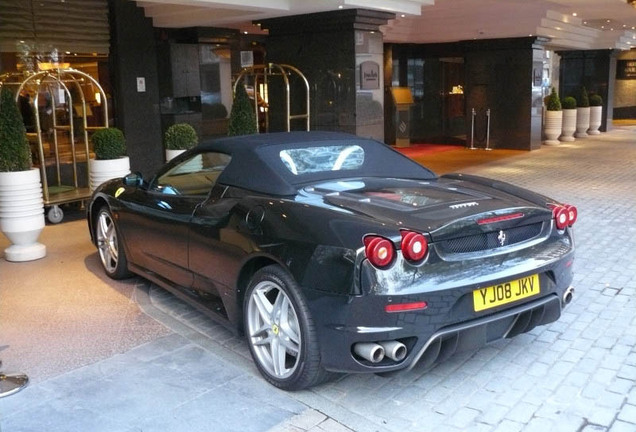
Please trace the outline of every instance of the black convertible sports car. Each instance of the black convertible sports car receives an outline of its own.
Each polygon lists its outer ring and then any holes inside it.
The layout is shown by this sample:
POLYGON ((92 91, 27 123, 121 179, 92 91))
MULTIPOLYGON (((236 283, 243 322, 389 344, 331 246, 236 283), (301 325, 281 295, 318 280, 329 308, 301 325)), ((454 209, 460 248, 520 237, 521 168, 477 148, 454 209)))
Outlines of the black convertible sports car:
POLYGON ((265 379, 283 389, 300 389, 322 382, 335 372, 363 372, 386 373, 411 368, 417 363, 429 368, 455 352, 475 348, 494 340, 513 336, 558 319, 562 309, 572 298, 573 226, 577 216, 576 208, 504 182, 459 174, 439 176, 381 143, 345 134, 321 132, 294 132, 226 138, 204 143, 167 163, 149 182, 138 173, 107 182, 96 190, 86 212, 90 233, 107 275, 116 279, 135 273, 170 291, 245 336, 256 364, 265 379))

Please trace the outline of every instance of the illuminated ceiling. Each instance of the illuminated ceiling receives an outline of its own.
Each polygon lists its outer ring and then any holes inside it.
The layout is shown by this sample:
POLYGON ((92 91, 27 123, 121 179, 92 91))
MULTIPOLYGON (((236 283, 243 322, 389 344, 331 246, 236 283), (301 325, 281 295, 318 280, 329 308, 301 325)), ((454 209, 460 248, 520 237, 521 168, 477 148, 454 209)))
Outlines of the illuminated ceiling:
POLYGON ((250 33, 263 33, 253 22, 262 19, 342 9, 363 8, 393 12, 397 17, 381 28, 386 42, 405 43, 438 43, 464 40, 540 36, 550 39, 549 46, 558 49, 629 49, 636 44, 636 10, 627 0, 312 0, 145 0, 136 2, 152 20, 155 27, 179 28, 184 27, 216 27, 233 28, 250 33))

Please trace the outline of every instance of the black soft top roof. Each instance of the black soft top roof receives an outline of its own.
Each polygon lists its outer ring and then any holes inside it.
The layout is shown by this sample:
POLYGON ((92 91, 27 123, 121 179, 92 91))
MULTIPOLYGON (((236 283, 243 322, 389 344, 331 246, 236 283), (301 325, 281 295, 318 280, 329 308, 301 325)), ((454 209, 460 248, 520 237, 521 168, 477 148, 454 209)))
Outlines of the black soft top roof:
POLYGON ((202 142, 195 151, 205 150, 231 154, 232 160, 218 178, 219 183, 268 194, 283 196, 296 194, 301 186, 318 181, 342 178, 369 177, 423 179, 431 179, 436 178, 435 174, 386 145, 377 141, 343 133, 315 131, 317 132, 290 132, 248 135, 224 138, 202 142), (343 171, 329 171, 296 175, 291 173, 280 158, 280 151, 286 149, 317 147, 328 145, 359 145, 365 152, 364 162, 360 168, 343 171))

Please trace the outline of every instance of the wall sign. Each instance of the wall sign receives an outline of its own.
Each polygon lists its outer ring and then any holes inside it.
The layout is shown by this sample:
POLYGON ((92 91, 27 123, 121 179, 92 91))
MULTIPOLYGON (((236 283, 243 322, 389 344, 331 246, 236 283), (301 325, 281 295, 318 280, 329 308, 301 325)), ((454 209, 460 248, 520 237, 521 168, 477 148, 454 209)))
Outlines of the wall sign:
POLYGON ((138 77, 137 76, 136 81, 137 92, 145 92, 146 90, 146 88, 145 77, 138 77))
POLYGON ((375 62, 371 61, 366 61, 360 64, 360 88, 363 90, 371 90, 380 88, 379 73, 379 64, 375 62))
POLYGON ((243 68, 250 67, 254 66, 254 62, 253 51, 241 51, 240 53, 240 57, 241 67, 243 68))
POLYGON ((636 58, 631 60, 617 60, 617 69, 616 78, 618 79, 627 80, 636 79, 636 58))

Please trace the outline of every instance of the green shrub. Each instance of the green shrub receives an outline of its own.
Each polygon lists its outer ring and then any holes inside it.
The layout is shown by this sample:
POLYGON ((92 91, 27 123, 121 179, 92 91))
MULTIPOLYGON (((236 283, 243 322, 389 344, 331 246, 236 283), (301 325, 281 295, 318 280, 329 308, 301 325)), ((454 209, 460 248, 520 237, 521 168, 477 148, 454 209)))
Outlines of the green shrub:
POLYGON ((589 101, 588 94, 585 87, 583 86, 582 88, 581 86, 580 97, 578 100, 578 107, 589 107, 590 105, 589 101))
POLYGON ((194 128, 189 123, 178 123, 170 126, 166 131, 164 135, 164 143, 166 149, 175 150, 187 150, 197 145, 198 141, 198 137, 194 128))
POLYGON ((590 96, 589 100, 590 106, 602 106, 603 102, 601 95, 595 94, 591 96, 590 96))
POLYGON ((575 109, 577 106, 577 102, 575 98, 571 96, 568 96, 563 99, 562 104, 562 108, 565 109, 575 109))
POLYGON ((13 92, 8 89, 7 86, 3 86, 0 95, 0 171, 4 172, 23 171, 29 170, 32 166, 31 151, 26 134, 26 130, 19 110, 14 98, 13 92))
POLYGON ((553 87, 550 94, 547 98, 546 107, 548 111, 561 111, 562 107, 561 108, 561 103, 558 95, 556 92, 555 88, 553 87))
POLYGON ((124 134, 120 129, 112 127, 99 129, 91 136, 91 141, 93 145, 93 149, 97 160, 116 159, 126 155, 126 146, 124 134))
POLYGON ((229 119, 228 132, 228 136, 253 134, 258 132, 256 120, 254 111, 254 107, 250 101, 249 97, 245 88, 242 84, 237 87, 229 119))

